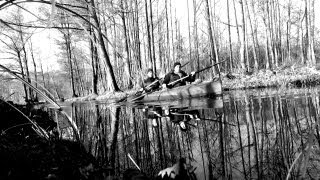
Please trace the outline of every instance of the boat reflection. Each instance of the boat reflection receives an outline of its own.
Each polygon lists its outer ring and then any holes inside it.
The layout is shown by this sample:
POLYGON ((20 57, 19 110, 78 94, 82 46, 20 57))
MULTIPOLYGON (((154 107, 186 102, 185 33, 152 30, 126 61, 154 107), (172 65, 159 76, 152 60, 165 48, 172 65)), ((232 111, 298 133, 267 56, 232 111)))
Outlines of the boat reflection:
MULTIPOLYGON (((223 104, 223 103, 218 103, 218 101, 214 101, 216 102, 210 104, 215 104, 215 106, 219 108, 216 108, 215 115, 212 119, 202 118, 199 111, 193 107, 181 107, 164 105, 160 106, 152 105, 147 105, 142 108, 142 110, 144 113, 145 119, 146 119, 152 122, 152 126, 157 128, 160 120, 163 124, 164 122, 162 121, 168 121, 170 122, 174 125, 180 128, 181 131, 186 131, 191 129, 189 128, 195 127, 198 125, 198 121, 211 121, 222 122, 221 119, 222 115, 222 111, 219 111, 219 109, 223 104)), ((220 98, 219 101, 223 102, 220 98)), ((199 105, 199 102, 195 104, 199 105)))

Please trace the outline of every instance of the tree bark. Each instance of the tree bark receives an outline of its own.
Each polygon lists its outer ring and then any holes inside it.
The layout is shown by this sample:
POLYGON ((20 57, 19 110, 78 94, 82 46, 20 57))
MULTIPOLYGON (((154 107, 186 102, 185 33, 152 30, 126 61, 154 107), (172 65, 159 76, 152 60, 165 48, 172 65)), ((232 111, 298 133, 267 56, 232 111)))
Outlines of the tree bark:
POLYGON ((155 50, 154 34, 153 18, 152 3, 152 2, 153 1, 149 0, 150 16, 151 33, 152 49, 153 68, 154 76, 156 75, 157 71, 156 59, 155 50))
POLYGON ((231 27, 230 16, 230 11, 229 0, 227 0, 227 9, 228 25, 228 30, 229 38, 228 36, 229 44, 229 71, 231 72, 233 68, 233 62, 232 64, 233 58, 232 42, 231 31, 231 29, 230 25, 231 27))
POLYGON ((247 59, 246 58, 246 29, 245 16, 244 5, 243 0, 238 1, 240 2, 241 7, 242 27, 242 34, 240 50, 240 59, 241 67, 242 71, 248 71, 248 63, 247 65, 245 64, 247 59))
POLYGON ((245 1, 245 5, 247 12, 247 18, 248 16, 251 32, 252 40, 253 48, 253 52, 252 50, 253 54, 254 64, 254 69, 255 71, 258 70, 257 54, 256 51, 256 40, 254 34, 253 26, 252 23, 249 9, 248 5, 247 0, 243 0, 245 1))
POLYGON ((146 26, 147 34, 148 48, 147 46, 148 50, 148 53, 150 62, 153 68, 152 50, 151 37, 150 28, 148 11, 148 7, 147 0, 145 0, 145 5, 146 21, 146 26))
POLYGON ((291 29, 291 0, 289 0, 288 5, 287 11, 288 15, 288 19, 286 23, 286 36, 287 52, 287 59, 290 60, 291 60, 291 48, 290 41, 291 35, 290 37, 291 29))
POLYGON ((138 65, 138 69, 141 70, 142 70, 141 53, 140 37, 139 32, 139 13, 138 0, 135 0, 135 12, 136 10, 135 17, 135 36, 136 52, 137 50, 136 55, 136 60, 138 65))
MULTIPOLYGON (((212 56, 211 62, 212 64, 217 63, 216 57, 215 54, 215 49, 213 36, 213 32, 211 26, 211 20, 210 16, 209 1, 207 0, 205 0, 206 6, 206 12, 207 24, 209 40, 210 50, 211 58, 212 56)), ((215 68, 213 68, 213 75, 217 75, 218 71, 215 70, 215 68)))
POLYGON ((127 35, 127 28, 125 16, 124 11, 125 9, 123 3, 124 3, 123 0, 120 1, 121 13, 121 17, 123 25, 123 29, 124 41, 126 54, 125 59, 125 66, 124 66, 126 74, 128 86, 130 90, 133 86, 131 73, 130 60, 129 44, 128 41, 129 37, 127 35))
POLYGON ((194 33, 193 37, 194 35, 194 39, 195 53, 195 57, 197 64, 197 70, 200 70, 200 65, 199 48, 198 32, 197 15, 197 5, 196 0, 193 0, 193 11, 194 15, 193 13, 194 21, 193 19, 194 26, 193 33, 194 33))
POLYGON ((95 25, 97 28, 97 32, 100 44, 100 46, 103 56, 105 60, 107 70, 108 86, 108 90, 113 91, 120 91, 120 90, 117 84, 113 69, 112 64, 111 64, 109 55, 106 48, 101 28, 97 14, 96 10, 95 1, 93 0, 91 0, 91 4, 90 9, 95 25))
POLYGON ((167 46, 166 55, 167 61, 166 61, 167 63, 166 72, 169 72, 170 58, 170 35, 169 24, 168 9, 168 4, 167 0, 165 0, 165 5, 166 21, 166 35, 167 43, 166 41, 167 46))
MULTIPOLYGON (((38 88, 38 83, 37 68, 36 62, 35 60, 33 48, 32 42, 31 39, 29 44, 30 46, 31 59, 32 58, 34 69, 35 85, 36 88, 38 88)), ((35 101, 38 101, 38 96, 36 92, 35 95, 35 101)))

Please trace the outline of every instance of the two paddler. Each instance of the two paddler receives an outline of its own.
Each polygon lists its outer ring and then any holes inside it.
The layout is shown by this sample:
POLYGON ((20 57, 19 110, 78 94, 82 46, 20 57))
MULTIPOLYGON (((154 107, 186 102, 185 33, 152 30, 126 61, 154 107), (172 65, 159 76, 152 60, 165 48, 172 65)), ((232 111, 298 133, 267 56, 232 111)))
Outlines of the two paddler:
MULTIPOLYGON (((181 69, 181 63, 179 62, 175 62, 173 67, 173 71, 172 71, 165 75, 164 79, 162 83, 162 89, 172 88, 186 85, 187 82, 191 82, 195 81, 195 71, 191 72, 190 75, 186 75, 188 74, 182 70, 181 69), (183 79, 180 79, 184 77, 187 77, 183 79)), ((155 77, 154 78, 153 70, 148 68, 147 73, 147 77, 142 81, 140 85, 141 87, 140 91, 142 91, 149 92, 157 90, 160 88, 159 78, 155 77)))

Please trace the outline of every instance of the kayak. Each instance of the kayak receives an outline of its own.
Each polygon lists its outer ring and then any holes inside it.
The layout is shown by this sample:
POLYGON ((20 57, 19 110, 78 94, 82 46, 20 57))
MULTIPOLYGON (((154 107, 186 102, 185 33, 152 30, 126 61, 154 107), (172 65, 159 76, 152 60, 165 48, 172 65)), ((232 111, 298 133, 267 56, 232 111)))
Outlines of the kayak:
POLYGON ((134 101, 141 101, 145 102, 158 101, 170 101, 180 99, 185 99, 197 97, 202 97, 213 96, 213 97, 222 95, 222 84, 220 80, 215 80, 211 81, 197 84, 191 84, 174 88, 170 89, 162 90, 144 94, 140 96, 135 98, 134 101))

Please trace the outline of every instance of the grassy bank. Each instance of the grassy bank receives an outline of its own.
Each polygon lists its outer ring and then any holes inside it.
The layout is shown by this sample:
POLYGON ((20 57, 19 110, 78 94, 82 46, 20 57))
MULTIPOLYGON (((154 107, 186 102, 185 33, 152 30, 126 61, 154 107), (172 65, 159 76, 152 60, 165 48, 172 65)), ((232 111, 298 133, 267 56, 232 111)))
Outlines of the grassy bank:
POLYGON ((1 160, 0 179, 89 179, 99 175, 95 174, 96 170, 100 170, 94 157, 85 150, 79 143, 72 141, 60 139, 56 133, 56 124, 47 112, 40 109, 36 109, 25 106, 14 104, 9 105, 3 101, 0 101, 0 113, 2 116, 0 126, 0 158, 1 160), (46 139, 38 135, 31 123, 29 123, 26 117, 30 118, 48 132, 51 138, 46 139), (17 109, 22 112, 27 116, 24 116, 17 111, 17 109), (18 109, 11 108, 12 106, 16 107, 18 109))
POLYGON ((294 87, 311 86, 320 84, 320 71, 315 68, 305 67, 297 67, 291 66, 293 67, 282 69, 278 69, 274 71, 266 70, 261 70, 254 73, 250 75, 246 74, 233 74, 235 79, 230 79, 224 74, 222 80, 223 84, 223 88, 227 90, 242 89, 260 88, 271 87, 294 87))

